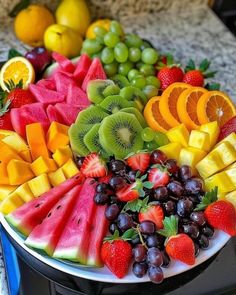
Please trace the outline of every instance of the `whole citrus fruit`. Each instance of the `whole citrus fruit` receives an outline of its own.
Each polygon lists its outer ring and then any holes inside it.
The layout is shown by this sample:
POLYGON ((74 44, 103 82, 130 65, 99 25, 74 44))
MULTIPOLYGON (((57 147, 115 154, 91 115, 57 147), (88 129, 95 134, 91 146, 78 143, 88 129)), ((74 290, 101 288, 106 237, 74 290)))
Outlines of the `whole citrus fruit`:
POLYGON ((94 39, 96 37, 94 32, 94 28, 97 27, 101 27, 108 31, 109 31, 111 20, 109 19, 99 19, 97 20, 92 23, 91 23, 86 32, 86 38, 90 39, 94 39))
POLYGON ((24 9, 20 11, 18 15, 16 16, 14 25, 15 33, 18 39, 27 44, 33 46, 39 46, 43 45, 43 41, 44 33, 48 26, 49 26, 55 22, 53 14, 44 6, 40 5, 35 5, 33 4, 24 9))

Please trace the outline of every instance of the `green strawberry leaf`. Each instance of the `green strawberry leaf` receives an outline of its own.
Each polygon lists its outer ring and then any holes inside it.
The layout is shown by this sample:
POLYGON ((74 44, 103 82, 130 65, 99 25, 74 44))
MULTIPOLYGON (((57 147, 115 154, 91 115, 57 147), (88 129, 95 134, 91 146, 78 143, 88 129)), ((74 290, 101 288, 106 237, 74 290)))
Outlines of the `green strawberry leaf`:
POLYGON ((14 57, 21 56, 23 55, 15 49, 13 48, 11 48, 8 53, 8 60, 14 57))
POLYGON ((131 228, 124 232, 125 233, 121 236, 122 240, 126 240, 124 241, 135 239, 138 235, 137 231, 135 229, 131 228))
POLYGON ((103 241, 105 242, 106 241, 110 241, 111 242, 115 240, 119 239, 119 231, 117 230, 115 230, 114 234, 109 236, 105 237, 103 241))
POLYGON ((205 85, 205 88, 210 91, 216 90, 220 90, 220 86, 221 87, 220 83, 210 83, 212 84, 208 83, 205 85))
POLYGON ((154 186, 154 184, 153 183, 149 181, 145 181, 144 183, 143 181, 143 187, 148 189, 152 189, 154 186))
POLYGON ((139 194, 141 198, 145 197, 145 190, 144 192, 143 188, 140 188, 138 191, 139 194))
POLYGON ((202 61, 199 66, 199 70, 203 73, 210 67, 210 61, 209 61, 206 59, 202 60, 202 61))
POLYGON ((142 181, 143 181, 147 178, 147 174, 143 175, 140 179, 142 181))
POLYGON ((135 199, 137 200, 127 202, 125 206, 124 206, 122 210, 123 212, 127 211, 131 210, 129 211, 135 212, 139 212, 142 206, 142 200, 139 199, 135 199))
POLYGON ((218 189, 217 185, 216 187, 209 192, 206 192, 200 204, 198 204, 196 208, 195 207, 194 211, 200 211, 204 210, 207 206, 216 201, 217 201, 218 189))
POLYGON ((203 77, 204 75, 204 78, 210 78, 214 77, 217 72, 218 71, 214 71, 210 72, 204 73, 203 77))
POLYGON ((160 230, 156 231, 160 234, 166 237, 168 237, 175 236, 178 232, 178 220, 176 216, 172 215, 169 217, 165 217, 163 222, 164 228, 160 230))
POLYGON ((196 67, 194 61, 191 59, 190 59, 186 67, 185 68, 185 72, 187 72, 195 69, 196 67))

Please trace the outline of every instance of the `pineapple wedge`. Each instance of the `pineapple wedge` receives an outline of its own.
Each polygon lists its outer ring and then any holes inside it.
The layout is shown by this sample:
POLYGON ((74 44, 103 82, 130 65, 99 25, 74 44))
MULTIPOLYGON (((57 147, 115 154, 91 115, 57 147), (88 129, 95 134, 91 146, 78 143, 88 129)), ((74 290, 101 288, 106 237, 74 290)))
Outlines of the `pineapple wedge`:
POLYGON ((53 187, 57 186, 66 180, 66 178, 63 172, 62 168, 57 169, 55 172, 53 172, 49 173, 48 175, 50 182, 53 187))
POLYGON ((47 175, 45 174, 43 174, 36 177, 29 181, 28 180, 28 185, 34 196, 34 197, 38 197, 44 193, 50 190, 51 186, 47 175))

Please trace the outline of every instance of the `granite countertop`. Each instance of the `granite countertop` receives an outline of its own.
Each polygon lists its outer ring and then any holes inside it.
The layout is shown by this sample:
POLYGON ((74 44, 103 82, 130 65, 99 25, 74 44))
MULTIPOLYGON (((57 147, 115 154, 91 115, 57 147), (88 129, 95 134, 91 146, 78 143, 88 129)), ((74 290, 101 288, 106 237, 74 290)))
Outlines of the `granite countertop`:
MULTIPOLYGON (((102 1, 102 10, 100 0, 89 0, 93 4, 92 12, 96 11, 96 14, 106 16, 118 17, 126 29, 126 31, 139 33, 143 38, 149 39, 153 44, 157 48, 162 52, 171 52, 180 61, 187 63, 188 59, 192 58, 198 62, 207 57, 212 63, 212 69, 218 71, 215 80, 221 83, 221 88, 229 94, 236 103, 236 82, 235 78, 236 66, 236 56, 235 52, 236 44, 236 39, 208 7, 206 0, 194 0, 190 1, 186 0, 157 0, 153 1, 125 0, 116 1, 110 0, 106 0, 102 1), (110 12, 107 11, 110 7, 110 12)), ((6 59, 7 55, 7 50, 12 47, 22 51, 25 47, 17 41, 12 33, 12 23, 8 20, 3 22, 1 18, 0 23, 1 28, 0 33, 0 61, 6 59)), ((7 295, 4 269, 1 261, 2 257, 0 255, 0 294, 7 295)), ((0 0, 4 2, 4 7, 7 12, 8 7, 5 0, 0 0)), ((47 1, 55 6, 56 1, 47 1)))

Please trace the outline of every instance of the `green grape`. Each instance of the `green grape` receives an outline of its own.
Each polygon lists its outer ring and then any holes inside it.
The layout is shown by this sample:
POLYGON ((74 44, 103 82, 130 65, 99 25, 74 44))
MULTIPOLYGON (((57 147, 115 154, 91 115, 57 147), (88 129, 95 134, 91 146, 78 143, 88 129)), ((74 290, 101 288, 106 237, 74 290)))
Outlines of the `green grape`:
POLYGON ((140 48, 142 51, 146 48, 153 48, 152 44, 149 42, 145 40, 144 39, 140 48))
POLYGON ((110 29, 109 30, 114 33, 121 37, 125 36, 124 35, 124 32, 122 27, 120 23, 116 21, 111 21, 110 25, 110 29))
POLYGON ((159 145, 154 141, 150 141, 152 142, 145 142, 144 145, 144 149, 146 149, 151 152, 159 147, 159 145))
POLYGON ((136 67, 140 70, 141 67, 145 65, 142 61, 140 61, 136 63, 136 67))
POLYGON ((146 85, 142 90, 144 94, 145 94, 148 99, 152 98, 153 97, 158 95, 158 88, 154 87, 156 86, 150 85, 146 85))
POLYGON ((140 75, 140 73, 137 69, 133 69, 129 71, 128 76, 129 81, 130 81, 135 78, 135 77, 140 75))
POLYGON ((127 61, 125 62, 120 64, 118 69, 118 73, 124 76, 127 76, 130 70, 133 69, 133 63, 131 61, 127 61))
POLYGON ((83 51, 87 52, 89 54, 93 54, 99 52, 102 48, 102 44, 95 39, 86 39, 83 43, 83 51))
POLYGON ((142 44, 142 40, 138 35, 134 34, 127 34, 125 38, 125 44, 129 47, 135 47, 139 48, 142 44))
POLYGON ((146 85, 146 80, 143 76, 139 75, 139 76, 134 77, 131 82, 131 85, 140 89, 143 89, 146 85))
POLYGON ((135 99, 137 95, 136 94, 137 90, 136 92, 137 89, 135 87, 131 86, 127 86, 123 88, 120 91, 120 95, 127 100, 133 100, 135 99))
POLYGON ((98 37, 104 38, 105 34, 106 36, 107 30, 105 28, 98 26, 96 26, 93 30, 97 38, 98 37))
POLYGON ((151 65, 145 64, 140 67, 140 72, 145 76, 155 75, 156 71, 153 65, 151 65))
POLYGON ((133 47, 129 48, 129 60, 133 62, 138 62, 141 58, 141 50, 138 48, 133 47))
POLYGON ((114 48, 116 45, 120 40, 119 36, 116 34, 112 32, 109 32, 105 34, 104 39, 104 43, 107 47, 112 48, 114 48))
POLYGON ((148 127, 147 127, 143 129, 141 133, 141 135, 142 139, 146 142, 150 142, 154 140, 155 134, 155 133, 152 128, 148 127))
POLYGON ((101 59, 104 64, 109 64, 113 62, 114 60, 114 52, 112 48, 105 47, 102 51, 101 54, 101 59))
POLYGON ((142 52, 142 61, 147 64, 154 64, 156 63, 158 59, 158 55, 157 51, 153 48, 145 48, 142 52))
POLYGON ((104 69, 106 73, 107 76, 110 77, 114 76, 117 73, 118 69, 118 64, 115 60, 114 62, 110 64, 106 64, 104 65, 104 69))
POLYGON ((122 63, 126 62, 128 58, 128 49, 126 45, 124 43, 120 42, 118 43, 117 43, 114 49, 114 55, 117 62, 122 63))
POLYGON ((147 85, 152 85, 159 89, 160 87, 160 81, 157 77, 153 76, 148 76, 147 78, 146 76, 146 81, 147 85))
POLYGON ((101 61, 101 51, 92 55, 91 56, 92 60, 94 58, 99 58, 101 61))
POLYGON ((165 145, 169 143, 169 141, 167 137, 164 133, 157 131, 155 133, 154 141, 160 146, 161 146, 165 145))

